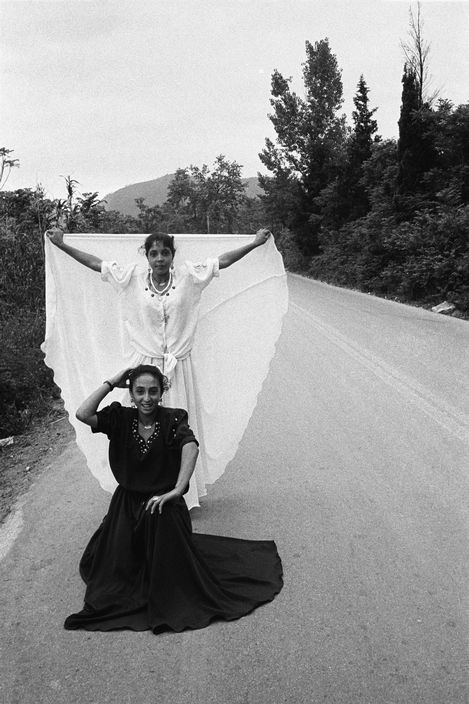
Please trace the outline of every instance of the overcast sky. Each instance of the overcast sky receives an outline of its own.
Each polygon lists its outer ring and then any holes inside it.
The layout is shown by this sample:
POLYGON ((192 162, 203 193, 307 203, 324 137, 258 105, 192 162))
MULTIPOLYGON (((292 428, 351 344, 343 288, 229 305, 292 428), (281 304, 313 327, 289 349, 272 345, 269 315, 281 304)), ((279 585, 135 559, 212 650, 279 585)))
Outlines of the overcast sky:
MULTIPOLYGON (((263 170, 258 154, 272 130, 268 117, 271 73, 276 68, 286 77, 292 76, 295 89, 302 92, 301 65, 305 58, 305 39, 313 43, 327 37, 342 70, 346 113, 350 118, 358 78, 362 72, 370 89, 371 106, 377 106, 378 131, 385 137, 397 136, 403 62, 400 40, 407 38, 409 2, 399 0, 149 0, 0 0, 1 62, 1 146, 13 149, 22 166, 12 172, 7 187, 13 189, 43 184, 50 197, 64 196, 62 175, 71 175, 80 182, 81 191, 98 191, 102 196, 127 184, 152 179, 188 165, 212 164, 218 153, 242 164, 245 178, 263 170)), ((458 105, 468 101, 469 2, 421 1, 425 38, 431 42, 430 65, 435 89, 458 105)))

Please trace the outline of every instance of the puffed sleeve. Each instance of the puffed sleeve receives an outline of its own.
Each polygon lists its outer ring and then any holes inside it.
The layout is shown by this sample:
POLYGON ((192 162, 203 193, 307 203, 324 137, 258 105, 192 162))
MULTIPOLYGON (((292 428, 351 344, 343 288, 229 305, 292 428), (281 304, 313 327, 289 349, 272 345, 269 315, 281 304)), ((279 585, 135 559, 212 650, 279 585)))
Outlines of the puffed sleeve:
POLYGON ((213 278, 219 276, 219 262, 218 258, 208 258, 204 263, 195 263, 188 261, 185 262, 186 268, 194 283, 203 289, 211 282, 213 278))
POLYGON ((123 408, 119 402, 114 402, 97 412, 98 423, 96 427, 91 429, 93 433, 104 433, 109 438, 120 432, 123 408))
POLYGON ((195 442, 198 446, 199 444, 188 423, 188 415, 186 411, 182 409, 173 409, 168 425, 168 445, 181 449, 186 443, 195 442))
POLYGON ((110 283, 117 292, 121 291, 127 287, 135 270, 135 264, 132 264, 126 267, 122 267, 116 261, 102 261, 101 268, 101 279, 106 282, 110 283))

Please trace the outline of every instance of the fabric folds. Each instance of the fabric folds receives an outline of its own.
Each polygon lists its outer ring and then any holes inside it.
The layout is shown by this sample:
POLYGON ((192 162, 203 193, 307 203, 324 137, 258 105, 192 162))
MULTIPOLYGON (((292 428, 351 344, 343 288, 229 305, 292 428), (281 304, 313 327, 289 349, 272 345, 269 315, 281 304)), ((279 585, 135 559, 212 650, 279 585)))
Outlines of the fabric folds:
POLYGON ((193 534, 188 509, 183 499, 166 503, 161 514, 144 511, 147 496, 118 487, 112 498, 107 516, 88 544, 80 563, 80 572, 87 585, 83 610, 68 617, 64 628, 107 631, 118 629, 151 630, 155 633, 203 628, 213 621, 238 619, 262 604, 271 601, 282 588, 282 565, 273 541, 252 541, 213 535, 193 534))
MULTIPOLYGON (((282 260, 272 239, 221 273, 202 292, 198 314, 198 323, 191 349, 181 356, 169 354, 166 360, 156 353, 145 355, 131 347, 122 295, 102 280, 99 274, 82 266, 55 247, 46 239, 46 334, 43 346, 46 364, 52 368, 71 422, 75 429, 77 444, 84 453, 89 468, 104 489, 111 492, 117 487, 107 462, 107 446, 105 438, 91 435, 86 427, 75 420, 75 411, 84 398, 106 377, 125 367, 145 363, 171 366, 172 386, 163 399, 164 405, 187 409, 189 422, 200 443, 200 454, 186 499, 189 508, 199 505, 199 498, 207 493, 206 486, 219 478, 234 455, 256 404, 257 398, 269 368, 288 303, 286 276, 282 260)), ((75 234, 66 236, 66 241, 73 246, 128 268, 133 263, 143 272, 147 269, 146 258, 138 252, 146 235, 75 234)), ((240 235, 176 235, 175 265, 203 278, 204 266, 196 263, 213 259, 250 241, 253 237, 240 235)), ((118 401, 129 405, 128 392, 116 389, 107 397, 106 402, 118 401)))

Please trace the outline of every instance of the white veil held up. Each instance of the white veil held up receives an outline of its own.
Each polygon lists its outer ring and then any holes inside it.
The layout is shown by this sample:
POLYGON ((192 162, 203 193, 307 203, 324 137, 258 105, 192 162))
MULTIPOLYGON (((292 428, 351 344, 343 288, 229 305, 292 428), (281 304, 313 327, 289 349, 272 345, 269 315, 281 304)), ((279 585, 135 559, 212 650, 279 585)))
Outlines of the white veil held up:
MULTIPOLYGON (((186 398, 189 421, 201 443, 199 460, 189 493, 185 497, 189 507, 198 506, 198 498, 206 493, 205 485, 212 483, 223 473, 227 464, 234 456, 250 418, 274 353, 288 301, 286 275, 281 257, 271 237, 267 242, 221 273, 203 292, 197 330, 191 356, 190 379, 191 398, 186 398)), ((107 461, 107 439, 99 434, 93 435, 87 427, 75 419, 75 409, 105 378, 126 366, 126 333, 120 313, 119 296, 97 273, 80 265, 53 245, 46 236, 46 333, 43 347, 46 364, 53 369, 55 382, 60 387, 65 407, 76 433, 77 444, 84 453, 89 469, 106 491, 113 491, 116 485, 107 461)), ((146 235, 87 234, 66 234, 67 243, 108 261, 115 260, 125 266, 137 261, 143 270, 148 268, 145 256, 138 251, 146 235)), ((186 260, 200 262, 246 244, 253 237, 244 235, 175 235, 176 251, 175 266, 186 260)), ((126 390, 116 389, 106 397, 106 404, 116 399, 127 405, 130 401, 126 390)), ((171 390, 163 399, 164 405, 185 407, 184 400, 171 390)))

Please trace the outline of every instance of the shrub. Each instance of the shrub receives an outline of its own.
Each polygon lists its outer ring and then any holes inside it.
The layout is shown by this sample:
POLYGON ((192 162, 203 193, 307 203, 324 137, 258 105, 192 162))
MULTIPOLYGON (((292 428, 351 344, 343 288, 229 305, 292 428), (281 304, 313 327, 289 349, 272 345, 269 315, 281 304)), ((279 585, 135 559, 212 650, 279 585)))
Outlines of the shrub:
POLYGON ((45 413, 55 388, 51 372, 44 364, 40 345, 44 338, 45 319, 44 300, 44 259, 43 242, 38 223, 38 216, 41 212, 41 204, 37 203, 37 193, 30 190, 0 193, 0 257, 2 264, 0 271, 0 321, 3 343, 0 349, 0 437, 24 430, 33 415, 45 413))
POLYGON ((382 218, 372 214, 345 226, 337 232, 323 232, 322 239, 323 253, 312 260, 309 270, 312 276, 337 285, 346 286, 410 302, 436 302, 446 299, 453 302, 462 311, 469 312, 469 207, 438 207, 417 212, 411 221, 397 222, 395 218, 382 218))
POLYGON ((308 258, 301 253, 292 232, 285 228, 275 235, 276 246, 282 255, 284 262, 285 268, 290 271, 299 273, 307 271, 308 265, 308 258))

